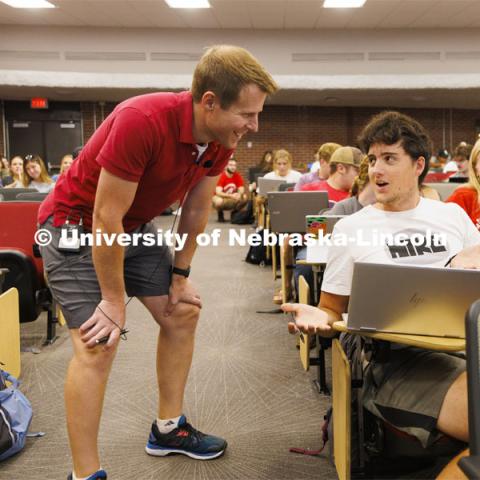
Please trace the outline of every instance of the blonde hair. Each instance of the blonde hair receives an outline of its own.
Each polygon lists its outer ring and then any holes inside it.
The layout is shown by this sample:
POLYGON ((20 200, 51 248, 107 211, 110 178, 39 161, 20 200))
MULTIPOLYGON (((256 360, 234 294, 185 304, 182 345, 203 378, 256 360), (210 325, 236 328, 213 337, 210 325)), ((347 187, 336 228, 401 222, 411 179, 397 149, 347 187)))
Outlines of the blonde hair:
POLYGON ((17 155, 10 159, 10 170, 11 176, 14 181, 19 181, 23 183, 22 181, 23 175, 23 168, 24 160, 21 156, 17 155), (16 159, 20 159, 22 163, 22 172, 18 175, 14 173, 12 167, 13 163, 16 159))
POLYGON ((284 158, 287 160, 289 168, 290 170, 292 167, 292 155, 287 150, 283 149, 279 149, 274 152, 273 159, 273 166, 275 171, 277 162, 280 158, 284 158))
POLYGON ((480 137, 476 142, 470 154, 469 165, 468 164, 469 179, 468 186, 476 190, 479 201, 480 203, 480 176, 476 172, 476 166, 478 162, 480 162, 479 156, 480 154, 480 137))
POLYGON ((358 196, 363 190, 369 182, 369 178, 368 173, 369 165, 368 156, 365 156, 360 163, 358 176, 356 176, 352 185, 350 192, 351 197, 358 196))
POLYGON ((73 161, 73 155, 69 154, 67 154, 63 156, 60 164, 60 169, 59 174, 62 174, 65 170, 65 161, 68 160, 73 161))
POLYGON ((324 159, 328 164, 332 155, 338 148, 341 148, 341 145, 336 143, 330 142, 329 143, 325 143, 321 145, 317 151, 317 155, 319 156, 319 159, 324 159))
POLYGON ((22 181, 24 186, 28 187, 33 180, 29 175, 26 168, 29 163, 36 163, 40 166, 41 172, 38 180, 36 181, 43 183, 53 183, 53 181, 48 174, 45 164, 41 157, 38 155, 27 155, 23 163, 23 176, 22 181))
POLYGON ((211 91, 219 98, 221 107, 226 109, 237 100, 242 88, 249 84, 255 84, 264 92, 270 95, 274 94, 279 88, 271 76, 252 54, 243 48, 229 45, 217 45, 208 48, 201 58, 195 69, 191 89, 194 102, 199 103, 205 92, 211 91))

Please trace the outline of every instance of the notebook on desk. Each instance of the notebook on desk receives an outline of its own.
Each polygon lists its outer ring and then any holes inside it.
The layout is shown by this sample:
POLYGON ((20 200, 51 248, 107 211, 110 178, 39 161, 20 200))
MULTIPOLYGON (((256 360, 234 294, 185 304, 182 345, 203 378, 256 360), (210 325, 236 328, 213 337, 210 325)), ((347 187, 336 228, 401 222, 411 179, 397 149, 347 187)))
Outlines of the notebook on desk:
POLYGON ((268 207, 270 214, 271 231, 278 233, 305 233, 306 229, 305 220, 305 216, 318 213, 319 211, 328 207, 328 193, 323 191, 314 191, 310 192, 272 192, 268 194, 268 207))
POLYGON ((465 338, 464 316, 468 308, 479 296, 480 270, 469 270, 397 265, 387 265, 355 262, 352 283, 352 288, 349 303, 349 312, 344 317, 349 329, 370 332, 381 332, 459 338, 465 338))

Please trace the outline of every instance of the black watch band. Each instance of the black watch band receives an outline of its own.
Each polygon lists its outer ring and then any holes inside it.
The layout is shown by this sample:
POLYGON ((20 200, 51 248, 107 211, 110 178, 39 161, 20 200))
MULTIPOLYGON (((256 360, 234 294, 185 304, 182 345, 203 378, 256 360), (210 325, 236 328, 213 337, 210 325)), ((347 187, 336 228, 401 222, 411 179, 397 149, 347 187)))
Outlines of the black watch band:
POLYGON ((175 274, 183 276, 183 277, 188 278, 190 273, 190 265, 187 269, 183 269, 173 266, 171 268, 171 274, 175 274))

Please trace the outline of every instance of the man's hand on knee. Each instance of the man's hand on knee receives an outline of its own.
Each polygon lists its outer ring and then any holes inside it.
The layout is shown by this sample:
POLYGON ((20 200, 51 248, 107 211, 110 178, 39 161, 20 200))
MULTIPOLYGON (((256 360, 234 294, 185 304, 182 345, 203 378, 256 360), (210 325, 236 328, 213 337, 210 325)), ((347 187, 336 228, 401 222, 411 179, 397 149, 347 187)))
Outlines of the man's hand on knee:
POLYGON ((81 340, 86 343, 87 347, 92 348, 98 345, 104 345, 104 349, 109 349, 117 344, 122 330, 125 324, 125 305, 123 301, 118 303, 102 300, 98 305, 93 314, 80 328, 81 340), (106 342, 103 339, 109 338, 106 342))
POLYGON ((178 303, 182 302, 194 305, 200 308, 202 307, 200 296, 189 279, 184 277, 173 274, 172 281, 169 292, 168 301, 166 306, 164 315, 167 316, 171 315, 178 303))

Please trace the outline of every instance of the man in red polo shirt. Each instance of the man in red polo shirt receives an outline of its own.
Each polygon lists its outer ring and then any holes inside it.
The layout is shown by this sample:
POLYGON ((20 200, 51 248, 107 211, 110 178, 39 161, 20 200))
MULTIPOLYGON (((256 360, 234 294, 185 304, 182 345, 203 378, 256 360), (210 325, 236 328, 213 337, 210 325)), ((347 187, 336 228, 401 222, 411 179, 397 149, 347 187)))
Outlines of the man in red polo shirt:
POLYGON ((267 95, 275 92, 277 88, 272 78, 250 53, 240 47, 218 46, 207 50, 195 70, 191 92, 149 94, 130 99, 120 104, 95 132, 67 173, 60 178, 55 189, 40 207, 39 224, 51 232, 53 241, 41 250, 52 293, 60 304, 70 330, 74 351, 68 370, 65 389, 67 424, 73 460, 72 479, 86 478, 90 480, 107 478, 100 466, 97 439, 106 383, 119 341, 125 326, 125 294, 138 297, 160 326, 157 356, 157 373, 159 389, 159 416, 153 423, 146 450, 151 455, 162 456, 172 453, 181 453, 197 459, 211 459, 222 455, 227 445, 222 438, 200 433, 190 425, 182 414, 184 391, 193 353, 194 335, 202 301, 188 278, 191 263, 196 247, 196 236, 205 229, 217 179, 243 134, 258 130, 258 118, 267 95), (138 236, 155 233, 151 220, 178 199, 183 205, 177 233, 188 235, 184 245, 171 259, 168 247, 159 245, 149 246, 134 241, 138 236), (111 235, 122 235, 110 246, 104 242, 91 247, 77 245, 73 234, 80 229, 111 235), (124 247, 124 238, 132 240, 131 245, 124 247))

